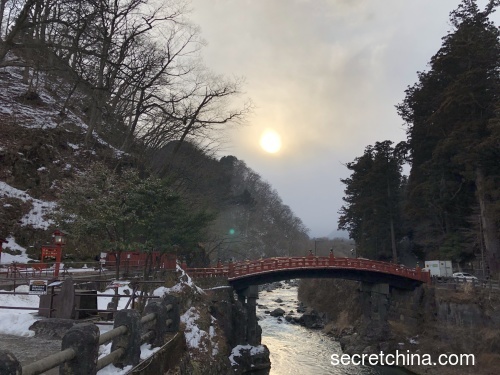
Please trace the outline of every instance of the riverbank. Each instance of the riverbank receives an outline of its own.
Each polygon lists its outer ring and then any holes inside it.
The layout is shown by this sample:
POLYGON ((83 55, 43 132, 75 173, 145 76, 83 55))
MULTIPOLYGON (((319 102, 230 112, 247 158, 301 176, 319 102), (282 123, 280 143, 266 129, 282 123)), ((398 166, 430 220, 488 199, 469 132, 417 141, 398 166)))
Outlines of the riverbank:
POLYGON ((451 290, 422 287, 411 293, 392 290, 389 297, 368 296, 360 290, 359 283, 343 280, 318 279, 316 280, 302 280, 299 287, 299 300, 323 315, 326 321, 324 332, 341 343, 343 351, 349 354, 388 353, 398 353, 428 355, 432 362, 436 362, 441 354, 448 355, 474 354, 475 365, 461 366, 447 366, 430 364, 410 365, 403 366, 416 374, 437 375, 475 374, 488 375, 497 374, 500 361, 500 296, 493 291, 471 289, 467 284, 464 289, 451 290))

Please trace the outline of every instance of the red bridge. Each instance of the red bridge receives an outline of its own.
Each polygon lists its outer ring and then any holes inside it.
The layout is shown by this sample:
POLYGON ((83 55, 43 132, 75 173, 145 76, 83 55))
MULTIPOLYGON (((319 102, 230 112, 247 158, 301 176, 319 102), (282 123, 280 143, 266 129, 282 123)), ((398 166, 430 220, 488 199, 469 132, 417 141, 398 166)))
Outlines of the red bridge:
POLYGON ((310 256, 304 257, 282 257, 232 263, 225 265, 220 264, 213 268, 188 268, 186 272, 193 277, 225 277, 235 289, 243 289, 251 285, 257 285, 276 281, 299 278, 338 278, 362 281, 372 283, 387 283, 394 287, 408 289, 412 289, 418 285, 432 281, 429 272, 418 267, 413 269, 391 263, 357 258, 337 258, 332 255, 328 257, 310 256))

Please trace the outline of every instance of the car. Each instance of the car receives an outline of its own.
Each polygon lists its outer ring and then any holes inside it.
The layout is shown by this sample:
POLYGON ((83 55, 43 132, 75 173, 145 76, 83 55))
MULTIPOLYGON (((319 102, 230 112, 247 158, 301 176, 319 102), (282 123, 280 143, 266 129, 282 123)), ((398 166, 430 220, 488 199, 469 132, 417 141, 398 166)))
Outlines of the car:
POLYGON ((469 273, 463 272, 456 272, 458 273, 453 273, 453 277, 459 279, 463 279, 464 281, 473 282, 478 281, 478 278, 474 276, 469 273))

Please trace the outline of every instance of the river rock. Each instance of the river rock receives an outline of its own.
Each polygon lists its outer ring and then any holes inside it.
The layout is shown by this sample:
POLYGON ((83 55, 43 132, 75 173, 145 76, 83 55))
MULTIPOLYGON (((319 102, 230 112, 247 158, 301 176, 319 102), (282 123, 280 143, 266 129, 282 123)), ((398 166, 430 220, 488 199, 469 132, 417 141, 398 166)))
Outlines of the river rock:
POLYGON ((298 313, 305 313, 306 311, 306 307, 301 303, 300 303, 296 310, 297 310, 298 313))
POLYGON ((322 329, 324 326, 323 319, 318 315, 316 311, 312 310, 311 311, 304 313, 299 319, 299 323, 307 328, 314 329, 322 329))
POLYGON ((283 300, 281 298, 277 298, 279 299, 274 300, 274 302, 279 303, 283 303, 283 300))
POLYGON ((44 338, 49 339, 62 339, 62 338, 68 330, 78 323, 78 322, 70 319, 50 318, 35 321, 28 329, 35 332, 35 336, 44 338))
POLYGON ((280 317, 284 315, 285 314, 285 310, 281 309, 282 308, 278 308, 276 309, 271 312, 270 313, 271 316, 276 317, 280 317))
POLYGON ((250 368, 252 372, 254 371, 267 369, 271 367, 271 363, 269 358, 270 352, 266 345, 260 345, 255 347, 248 345, 239 345, 234 348, 229 358, 231 363, 234 374, 247 374, 250 368))

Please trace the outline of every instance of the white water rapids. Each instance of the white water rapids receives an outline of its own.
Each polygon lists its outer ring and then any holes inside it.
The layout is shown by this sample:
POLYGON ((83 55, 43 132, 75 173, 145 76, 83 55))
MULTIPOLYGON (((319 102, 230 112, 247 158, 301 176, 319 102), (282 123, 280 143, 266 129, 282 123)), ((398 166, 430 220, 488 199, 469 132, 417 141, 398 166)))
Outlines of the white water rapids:
POLYGON ((259 324, 262 328, 262 342, 270 349, 272 366, 270 372, 262 372, 258 374, 283 375, 319 375, 334 374, 365 375, 406 375, 410 373, 400 369, 387 367, 364 367, 351 365, 347 366, 342 365, 334 366, 330 363, 332 353, 342 354, 340 344, 324 334, 319 330, 311 330, 296 324, 287 323, 283 317, 280 323, 277 318, 264 313, 265 310, 273 310, 280 307, 288 313, 294 310, 294 316, 302 315, 296 312, 297 304, 297 287, 287 287, 285 283, 285 288, 269 292, 263 291, 259 292, 258 305, 265 305, 267 309, 257 308, 257 314, 259 318, 259 324), (275 302, 279 297, 283 302, 279 303, 275 302))

